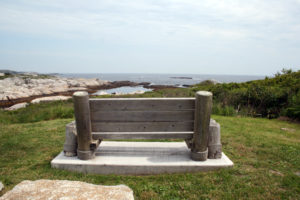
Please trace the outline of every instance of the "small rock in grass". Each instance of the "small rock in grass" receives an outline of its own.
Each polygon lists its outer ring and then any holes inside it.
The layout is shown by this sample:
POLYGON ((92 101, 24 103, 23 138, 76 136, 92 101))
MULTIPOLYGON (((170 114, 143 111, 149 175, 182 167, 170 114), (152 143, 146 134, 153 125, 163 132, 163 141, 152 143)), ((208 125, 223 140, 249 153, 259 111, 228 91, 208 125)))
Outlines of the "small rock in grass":
POLYGON ((276 175, 280 176, 284 176, 281 172, 273 170, 269 170, 270 173, 276 175))
POLYGON ((296 129, 288 128, 281 128, 281 130, 290 132, 294 132, 295 130, 296 129))
POLYGON ((44 102, 59 101, 69 100, 69 99, 73 97, 67 96, 48 96, 50 97, 45 97, 37 98, 31 101, 31 103, 35 104, 36 103, 44 102))
POLYGON ((15 200, 28 199, 32 200, 51 199, 66 199, 79 200, 83 199, 100 200, 134 200, 133 191, 128 187, 124 185, 110 186, 96 185, 82 182, 78 181, 56 180, 41 180, 31 181, 25 180, 27 181, 23 181, 17 185, 10 191, 9 191, 0 198, 0 200, 15 200))
POLYGON ((4 186, 0 180, 0 190, 1 192, 4 188, 4 186))
POLYGON ((295 175, 300 176, 300 171, 296 172, 295 171, 295 175))
POLYGON ((29 104, 25 102, 23 103, 19 103, 7 108, 4 109, 6 110, 10 110, 8 111, 16 110, 22 108, 24 108, 29 104))

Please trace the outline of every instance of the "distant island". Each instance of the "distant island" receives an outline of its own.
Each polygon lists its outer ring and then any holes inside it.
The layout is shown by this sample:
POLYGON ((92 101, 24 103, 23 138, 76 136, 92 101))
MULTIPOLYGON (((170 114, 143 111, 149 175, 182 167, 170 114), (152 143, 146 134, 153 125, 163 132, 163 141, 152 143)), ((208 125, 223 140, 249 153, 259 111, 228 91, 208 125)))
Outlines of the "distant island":
POLYGON ((175 79, 194 79, 191 77, 170 77, 168 78, 175 79))

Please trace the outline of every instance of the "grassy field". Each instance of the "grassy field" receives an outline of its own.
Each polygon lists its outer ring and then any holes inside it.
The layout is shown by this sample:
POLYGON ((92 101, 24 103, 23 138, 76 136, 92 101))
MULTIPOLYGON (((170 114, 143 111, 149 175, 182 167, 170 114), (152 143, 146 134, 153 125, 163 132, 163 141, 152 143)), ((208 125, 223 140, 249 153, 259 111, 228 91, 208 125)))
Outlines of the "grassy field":
MULTIPOLYGON (((258 118, 213 116, 221 125, 223 149, 226 154, 235 164, 234 168, 210 172, 178 174, 166 174, 151 176, 127 176, 105 175, 90 175, 59 170, 50 168, 50 161, 63 149, 65 125, 73 118, 59 119, 54 118, 66 118, 53 113, 53 120, 25 123, 16 123, 23 121, 4 120, 0 121, 0 180, 5 184, 5 189, 0 194, 2 195, 23 180, 52 179, 60 179, 84 181, 89 183, 109 185, 124 184, 132 188, 136 199, 300 199, 300 125, 277 120, 271 120, 258 118)), ((2 113, 0 117, 8 116, 8 113, 2 113)))

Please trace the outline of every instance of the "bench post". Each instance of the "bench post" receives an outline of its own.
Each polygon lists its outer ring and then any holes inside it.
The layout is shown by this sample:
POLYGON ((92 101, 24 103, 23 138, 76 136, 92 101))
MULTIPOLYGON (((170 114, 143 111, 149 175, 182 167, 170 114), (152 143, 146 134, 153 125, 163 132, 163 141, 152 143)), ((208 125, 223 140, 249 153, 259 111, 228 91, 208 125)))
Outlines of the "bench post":
POLYGON ((199 91, 196 93, 195 104, 195 112, 194 131, 192 143, 191 154, 191 158, 196 161, 203 161, 207 160, 208 152, 208 141, 209 131, 210 119, 212 107, 212 94, 211 92, 203 91, 199 91))
POLYGON ((90 145, 92 141, 91 126, 90 114, 89 97, 87 92, 76 92, 73 94, 74 106, 74 110, 76 123, 77 135, 78 148, 77 149, 77 155, 79 159, 84 160, 92 159, 94 156, 94 151, 91 150, 90 145))

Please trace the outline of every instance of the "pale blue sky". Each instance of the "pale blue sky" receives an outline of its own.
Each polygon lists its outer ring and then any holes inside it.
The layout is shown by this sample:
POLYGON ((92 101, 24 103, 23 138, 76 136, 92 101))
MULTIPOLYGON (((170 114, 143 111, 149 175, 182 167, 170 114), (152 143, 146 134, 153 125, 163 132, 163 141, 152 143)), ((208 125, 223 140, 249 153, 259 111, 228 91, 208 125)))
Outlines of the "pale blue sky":
POLYGON ((284 67, 300 70, 300 0, 186 0, 84 0, 0 0, 0 69, 8 69, 21 71, 87 73, 174 73, 268 75, 273 75, 284 67))

